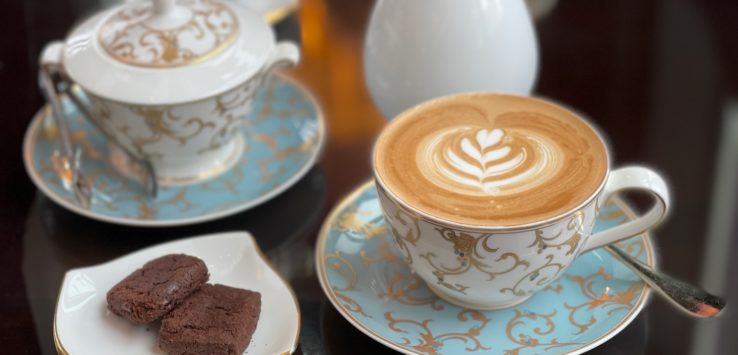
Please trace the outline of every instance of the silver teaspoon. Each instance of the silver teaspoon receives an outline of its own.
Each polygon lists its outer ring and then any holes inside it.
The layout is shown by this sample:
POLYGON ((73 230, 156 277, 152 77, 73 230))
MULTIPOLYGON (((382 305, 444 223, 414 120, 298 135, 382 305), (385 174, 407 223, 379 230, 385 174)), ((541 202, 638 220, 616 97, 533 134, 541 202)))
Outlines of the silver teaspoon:
POLYGON ((81 171, 80 165, 81 151, 73 146, 71 135, 60 104, 53 81, 45 68, 39 69, 39 84, 44 97, 45 97, 51 108, 51 115, 60 133, 62 140, 63 151, 62 155, 63 167, 61 167, 67 171, 63 174, 71 178, 69 184, 78 203, 85 209, 89 209, 91 205, 92 193, 92 187, 90 182, 81 171))
POLYGON ((627 266, 654 290, 678 308, 693 316, 705 318, 709 318, 718 315, 727 303, 722 299, 709 293, 698 287, 664 274, 658 272, 613 245, 604 246, 604 248, 627 266))

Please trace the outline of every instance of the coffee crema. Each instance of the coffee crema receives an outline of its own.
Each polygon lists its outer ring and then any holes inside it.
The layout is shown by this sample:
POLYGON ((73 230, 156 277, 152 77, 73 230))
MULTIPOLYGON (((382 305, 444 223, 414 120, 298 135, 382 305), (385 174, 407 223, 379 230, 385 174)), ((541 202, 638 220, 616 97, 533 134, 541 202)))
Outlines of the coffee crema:
POLYGON ((463 94, 434 100, 411 109, 397 116, 381 134, 375 147, 374 163, 377 176, 389 191, 406 204, 437 218, 475 226, 506 227, 528 224, 558 216, 575 208, 594 194, 604 181, 608 163, 606 148, 594 129, 575 114, 554 104, 535 98, 497 94, 463 94))

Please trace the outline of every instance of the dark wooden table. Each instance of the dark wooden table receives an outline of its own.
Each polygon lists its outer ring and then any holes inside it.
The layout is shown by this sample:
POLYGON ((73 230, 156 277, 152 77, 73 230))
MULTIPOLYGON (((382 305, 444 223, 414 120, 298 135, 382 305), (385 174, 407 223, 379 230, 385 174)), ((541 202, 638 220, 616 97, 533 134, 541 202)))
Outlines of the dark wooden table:
MULTIPOLYGON (((353 328, 334 310, 319 288, 313 265, 313 246, 320 223, 339 198, 370 177, 369 153, 374 138, 384 123, 365 91, 361 70, 361 42, 372 0, 302 0, 299 11, 276 25, 279 36, 302 42, 304 61, 291 73, 313 90, 323 106, 330 127, 327 148, 319 164, 293 188, 260 207, 221 220, 188 227, 153 229, 123 227, 92 221, 63 210, 35 189, 23 169, 20 146, 27 123, 43 103, 36 87, 37 55, 45 42, 63 37, 76 20, 102 6, 103 0, 4 1, 0 14, 0 121, 0 155, 4 160, 0 174, 0 347, 3 354, 54 353, 51 328, 55 303, 63 273, 68 269, 101 262, 149 245, 196 234, 238 229, 249 230, 299 294, 303 318, 300 348, 302 354, 375 354, 391 352, 353 328)), ((615 156, 615 164, 643 163, 662 171, 670 180, 675 206, 669 220, 655 232, 661 269, 720 294, 734 305, 738 298, 738 246, 735 235, 738 230, 738 26, 738 2, 725 0, 617 0, 607 1, 561 0, 551 14, 537 21, 541 64, 536 93, 567 103, 585 113, 608 134, 615 156)), ((738 352, 738 316, 730 306, 719 320, 695 320, 676 312, 662 300, 654 297, 629 328, 592 352, 623 354, 726 354, 738 352)))

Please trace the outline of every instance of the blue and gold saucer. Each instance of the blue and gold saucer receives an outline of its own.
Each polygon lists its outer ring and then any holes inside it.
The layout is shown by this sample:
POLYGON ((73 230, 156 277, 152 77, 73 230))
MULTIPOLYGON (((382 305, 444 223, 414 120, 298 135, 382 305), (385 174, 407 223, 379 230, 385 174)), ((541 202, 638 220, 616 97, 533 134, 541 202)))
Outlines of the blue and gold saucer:
POLYGON ((108 143, 92 124, 84 120, 68 99, 63 100, 66 117, 77 118, 69 120, 73 143, 82 148, 82 173, 93 182, 93 196, 91 209, 86 209, 79 205, 69 187, 65 186, 59 159, 53 152, 61 149, 61 140, 57 129, 50 124, 48 107, 42 108, 33 119, 26 133, 24 143, 24 161, 26 169, 35 185, 52 200, 71 211, 98 220, 120 224, 142 226, 175 226, 207 221, 226 216, 254 207, 274 197, 294 184, 314 165, 325 141, 325 123, 318 105, 309 92, 296 82, 281 75, 275 75, 271 81, 258 90, 250 119, 243 129, 247 143, 240 159, 233 168, 213 178, 184 186, 160 186, 157 198, 151 201, 133 187, 135 183, 118 173, 110 163, 108 143))
MULTIPOLYGON (((322 288, 334 306, 355 327, 382 344, 406 354, 506 354, 581 353, 602 344, 626 327, 642 309, 648 297, 649 289, 626 267, 604 250, 595 250, 578 257, 563 276, 522 304, 505 310, 483 311, 464 309, 439 299, 427 287, 421 279, 413 274, 400 255, 393 250, 391 236, 386 230, 373 181, 365 184, 338 205, 324 224, 317 243, 316 266, 322 288)), ((603 208, 594 231, 605 229, 631 219, 634 214, 623 201, 615 198, 603 208)), ((650 236, 645 233, 617 244, 625 251, 652 266, 655 262, 650 236)))

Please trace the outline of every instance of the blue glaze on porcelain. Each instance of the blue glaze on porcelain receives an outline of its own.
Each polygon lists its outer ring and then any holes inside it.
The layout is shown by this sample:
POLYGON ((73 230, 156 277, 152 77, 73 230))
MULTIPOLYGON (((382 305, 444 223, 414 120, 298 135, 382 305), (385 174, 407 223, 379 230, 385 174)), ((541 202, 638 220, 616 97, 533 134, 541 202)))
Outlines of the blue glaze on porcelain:
MULTIPOLYGON (((341 207, 324 231, 318 243, 318 270, 326 293, 338 310, 361 330, 386 345, 406 353, 431 354, 510 354, 580 353, 605 341, 625 327, 641 309, 647 297, 646 287, 636 276, 604 250, 597 250, 581 255, 560 278, 522 304, 508 309, 492 311, 466 310, 436 298, 418 277, 414 276, 392 245, 392 237, 386 230, 373 184, 367 184, 341 207)), ((654 262, 649 236, 641 235, 617 244, 623 249, 650 265, 654 262)), ((612 227, 628 219, 621 200, 604 207, 596 224, 595 232, 612 227)))
POLYGON ((280 76, 274 76, 272 82, 257 91, 252 112, 243 129, 246 142, 244 152, 235 167, 214 178, 189 185, 161 187, 155 201, 147 201, 134 184, 114 170, 108 159, 109 154, 108 143, 92 124, 82 119, 74 105, 64 99, 64 109, 69 121, 75 144, 83 148, 82 171, 94 184, 92 208, 88 212, 80 208, 54 167, 53 151, 60 148, 60 139, 43 123, 44 111, 37 115, 27 138, 31 163, 27 168, 39 187, 52 198, 67 208, 90 217, 116 223, 139 225, 179 225, 212 219, 245 210, 269 199, 293 184, 312 166, 321 148, 324 137, 323 121, 318 107, 308 93, 295 83, 280 76))

